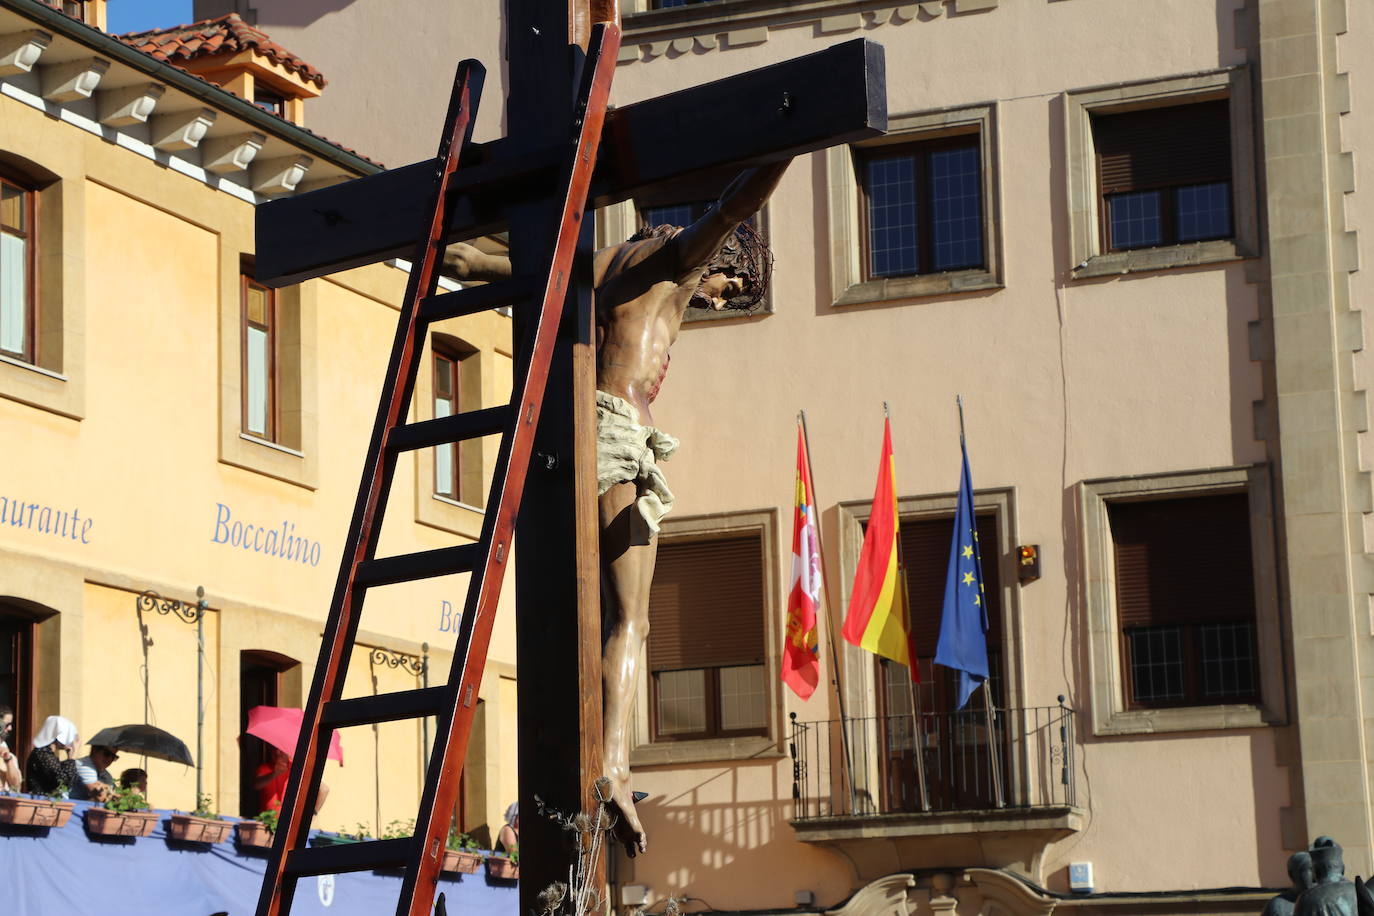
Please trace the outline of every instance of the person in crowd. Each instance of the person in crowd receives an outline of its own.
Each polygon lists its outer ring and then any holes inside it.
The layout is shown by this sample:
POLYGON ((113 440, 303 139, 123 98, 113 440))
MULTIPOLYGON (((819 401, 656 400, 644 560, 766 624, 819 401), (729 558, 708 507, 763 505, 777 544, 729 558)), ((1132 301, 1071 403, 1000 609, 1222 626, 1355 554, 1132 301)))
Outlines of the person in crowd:
POLYGON ((6 705, 0 704, 0 789, 11 791, 19 791, 22 785, 22 775, 17 756, 12 751, 9 744, 13 727, 14 712, 12 708, 6 705))
MULTIPOLYGON (((259 797, 259 810, 279 812, 284 799, 290 770, 290 757, 283 751, 275 747, 271 749, 272 758, 270 762, 265 762, 259 766, 255 775, 254 785, 259 797)), ((314 812, 318 813, 329 793, 329 786, 321 781, 315 801, 314 812)))
POLYGON ((148 787, 147 772, 140 768, 127 768, 120 774, 118 785, 119 789, 134 789, 146 799, 148 794, 148 787))
POLYGON ((78 781, 72 788, 70 795, 72 799, 104 802, 113 794, 114 780, 109 771, 109 767, 119 758, 115 749, 102 745, 93 745, 90 754, 77 760, 76 765, 78 781))
POLYGON ((519 807, 518 802, 513 802, 506 810, 504 817, 505 823, 499 832, 495 846, 495 852, 508 855, 518 849, 519 835, 519 807))
POLYGON ((45 795, 64 795, 79 783, 77 764, 73 756, 79 744, 79 735, 75 724, 60 715, 48 716, 33 738, 31 750, 25 764, 25 779, 27 790, 31 793, 45 795))

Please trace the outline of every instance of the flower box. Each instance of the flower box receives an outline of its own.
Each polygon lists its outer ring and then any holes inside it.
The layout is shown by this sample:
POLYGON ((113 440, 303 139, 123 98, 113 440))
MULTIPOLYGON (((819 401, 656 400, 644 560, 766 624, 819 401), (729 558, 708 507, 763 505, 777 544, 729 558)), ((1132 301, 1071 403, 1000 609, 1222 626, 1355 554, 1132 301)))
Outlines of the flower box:
POLYGON ((157 824, 160 815, 153 811, 140 811, 118 812, 93 807, 85 811, 85 828, 89 834, 99 836, 145 837, 151 835, 157 824))
POLYGON ((493 855, 486 858, 486 862, 489 878, 501 880, 517 880, 519 876, 519 864, 508 857, 499 855, 493 855))
POLYGON ((273 842, 274 836, 264 823, 254 820, 245 820, 236 824, 237 840, 240 845, 249 847, 270 848, 273 842))
POLYGON ((202 817, 186 814, 172 814, 168 831, 169 839, 187 842, 202 843, 220 843, 227 838, 233 826, 231 822, 216 818, 202 817))
POLYGON ((28 798, 13 796, 2 796, 0 800, 0 823, 38 827, 51 827, 60 828, 66 825, 70 818, 74 807, 71 803, 44 798, 28 798))
POLYGON ((463 850, 446 849, 441 865, 441 870, 447 872, 454 872, 464 874, 474 874, 480 869, 482 861, 481 855, 463 850))

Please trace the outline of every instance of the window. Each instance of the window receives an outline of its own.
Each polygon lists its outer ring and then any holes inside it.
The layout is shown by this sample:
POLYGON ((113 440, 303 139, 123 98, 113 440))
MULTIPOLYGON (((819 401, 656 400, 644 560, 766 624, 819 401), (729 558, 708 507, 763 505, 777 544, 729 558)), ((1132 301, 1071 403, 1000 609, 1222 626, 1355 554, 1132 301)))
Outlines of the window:
POLYGON ((282 95, 271 90, 254 86, 254 104, 264 110, 281 117, 286 117, 286 100, 282 95))
POLYGON ((762 537, 757 533, 697 540, 660 542, 650 599, 650 632, 646 644, 651 683, 651 727, 654 741, 767 735, 771 721, 764 630, 764 575, 762 537))
POLYGON ((996 143, 994 105, 980 106, 890 117, 887 136, 855 145, 833 147, 826 153, 832 297, 837 306, 897 300, 1000 287, 1000 251, 996 215, 996 143))
POLYGON ((242 422, 245 433, 270 441, 276 441, 278 433, 277 334, 276 298, 274 291, 258 284, 245 274, 242 278, 242 422))
POLYGON ((1253 727, 1284 722, 1285 709, 1272 511, 1268 466, 1259 465, 1084 482, 1080 490, 1084 543, 1084 595, 1088 613, 1091 707, 1095 735, 1253 727))
POLYGON ((31 746, 29 741, 36 729, 33 707, 34 637, 35 623, 29 616, 11 612, 0 606, 0 706, 8 706, 14 710, 13 730, 7 743, 11 751, 19 753, 21 763, 31 746))
POLYGON ((982 181, 978 135, 974 134, 896 148, 880 147, 857 150, 855 157, 861 196, 864 279, 905 276, 983 267, 982 181))
POLYGON ((1126 705, 1132 709, 1256 701, 1258 694, 1254 590, 1248 498, 1244 492, 1177 499, 1109 503, 1107 508, 1114 547, 1114 567, 1126 705))
POLYGON ((35 362, 37 325, 35 299, 37 246, 35 192, 0 176, 0 353, 25 362, 35 362))
POLYGON ((1258 254, 1258 235, 1253 118, 1249 69, 1242 67, 1189 76, 1069 93, 1065 96, 1066 146, 1073 276, 1089 277, 1227 261, 1258 254))
MULTIPOLYGON (((436 345, 434 352, 434 375, 433 384, 434 400, 433 415, 435 419, 454 415, 459 412, 460 360, 457 355, 436 345)), ((434 447, 435 493, 456 500, 460 499, 461 487, 459 443, 454 442, 434 447)))
POLYGON ((1230 124, 1228 103, 1225 99, 1132 112, 1094 115, 1090 118, 1097 162, 1104 250, 1126 250, 1232 237, 1230 124))
POLYGON ((247 733, 248 711, 257 706, 293 706, 299 703, 299 662, 276 652, 247 650, 240 653, 240 686, 239 767, 240 817, 253 817, 262 811, 258 791, 254 785, 259 767, 272 762, 271 747, 265 742, 247 733))

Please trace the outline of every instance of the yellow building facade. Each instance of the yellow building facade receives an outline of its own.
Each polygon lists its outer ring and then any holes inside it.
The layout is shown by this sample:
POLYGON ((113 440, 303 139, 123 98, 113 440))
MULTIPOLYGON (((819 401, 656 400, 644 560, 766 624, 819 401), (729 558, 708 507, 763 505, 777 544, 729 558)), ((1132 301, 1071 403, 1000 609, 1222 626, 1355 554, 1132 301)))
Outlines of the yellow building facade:
MULTIPOLYGON (((101 22, 98 2, 67 10, 28 0, 0 3, 0 176, 6 194, 0 382, 0 701, 16 709, 15 749, 23 756, 42 718, 56 713, 76 721, 84 740, 103 727, 147 720, 197 745, 197 626, 167 607, 175 599, 194 617, 197 587, 204 588, 200 778, 217 811, 256 814, 250 781, 263 749, 240 735, 250 705, 301 706, 309 686, 405 283, 406 263, 379 264, 270 293, 251 283, 255 203, 379 170, 379 165, 300 128, 302 100, 277 114, 78 21, 101 22), (165 599, 138 602, 148 590, 165 599)), ((446 679, 465 590, 465 576, 376 590, 368 598, 345 695, 401 690, 446 679)), ((332 790, 315 826, 377 831, 414 815, 432 723, 407 721, 343 732, 344 765, 329 764, 325 778, 332 790)), ((460 453, 408 455, 398 466, 381 543, 382 556, 475 540, 496 443, 480 442, 460 453)), ((415 417, 505 402, 511 379, 509 318, 493 312, 436 325, 415 392, 415 417)), ((516 797, 512 615, 502 614, 491 648, 461 812, 465 829, 494 834, 505 806, 516 797)), ((158 808, 194 808, 197 773, 183 766, 148 759, 150 798, 158 808)), ((142 764, 126 753, 114 770, 142 764)))

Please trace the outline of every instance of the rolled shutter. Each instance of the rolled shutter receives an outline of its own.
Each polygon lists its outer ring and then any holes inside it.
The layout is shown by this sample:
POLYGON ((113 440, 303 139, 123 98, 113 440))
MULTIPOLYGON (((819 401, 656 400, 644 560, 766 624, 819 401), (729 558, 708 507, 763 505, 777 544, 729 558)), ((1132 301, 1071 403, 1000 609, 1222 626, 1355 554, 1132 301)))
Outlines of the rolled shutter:
POLYGON ((660 543, 649 602, 650 630, 647 649, 650 671, 762 664, 765 660, 763 562, 761 538, 757 535, 675 543, 667 540, 660 543))
POLYGON ((1118 616, 1121 627, 1247 620, 1254 618, 1254 592, 1249 521, 1249 499, 1245 492, 1203 497, 1109 504, 1108 512, 1114 545, 1118 616))
POLYGON ((1106 194, 1168 186, 1194 184, 1228 180, 1231 174, 1229 101, 1219 100, 1114 114, 1092 115, 1092 130, 1097 156, 1100 193, 1106 194))

